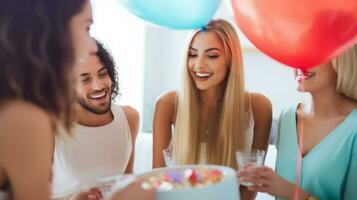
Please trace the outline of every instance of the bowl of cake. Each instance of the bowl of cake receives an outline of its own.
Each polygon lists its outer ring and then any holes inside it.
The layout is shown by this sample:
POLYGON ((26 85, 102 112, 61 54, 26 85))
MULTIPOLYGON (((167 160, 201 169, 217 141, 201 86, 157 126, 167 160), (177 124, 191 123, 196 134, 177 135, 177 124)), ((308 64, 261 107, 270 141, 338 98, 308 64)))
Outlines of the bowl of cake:
POLYGON ((167 168, 158 168, 148 172, 138 175, 139 178, 143 179, 142 187, 147 189, 152 188, 156 189, 156 200, 185 200, 189 199, 220 200, 239 200, 239 191, 236 173, 236 171, 227 167, 215 165, 181 165, 167 168))

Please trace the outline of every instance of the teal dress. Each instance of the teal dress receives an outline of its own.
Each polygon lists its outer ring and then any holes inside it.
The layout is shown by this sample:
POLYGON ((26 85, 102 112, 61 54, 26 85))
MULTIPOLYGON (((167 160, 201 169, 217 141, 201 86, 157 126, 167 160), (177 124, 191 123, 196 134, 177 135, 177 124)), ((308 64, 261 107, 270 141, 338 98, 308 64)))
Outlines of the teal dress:
POLYGON ((306 155, 302 159, 297 139, 296 112, 297 105, 283 112, 280 117, 279 124, 279 137, 277 147, 278 151, 276 165, 276 170, 277 174, 292 183, 300 183, 300 187, 309 193, 321 199, 331 199, 335 200, 342 199, 349 199, 357 200, 357 109, 353 110, 344 120, 322 140, 306 155), (300 180, 295 180, 300 170, 300 180), (298 167, 298 157, 301 160, 300 167, 298 167))

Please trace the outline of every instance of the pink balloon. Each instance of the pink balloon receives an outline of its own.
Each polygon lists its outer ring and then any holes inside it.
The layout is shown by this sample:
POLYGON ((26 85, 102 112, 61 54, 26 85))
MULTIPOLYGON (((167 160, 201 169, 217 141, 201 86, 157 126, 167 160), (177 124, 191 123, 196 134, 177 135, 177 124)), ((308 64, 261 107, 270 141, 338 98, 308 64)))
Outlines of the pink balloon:
POLYGON ((296 68, 305 69, 319 65, 332 59, 350 47, 357 42, 357 0, 231 0, 233 10, 236 22, 242 31, 251 42, 259 49, 273 58, 289 66, 296 68))

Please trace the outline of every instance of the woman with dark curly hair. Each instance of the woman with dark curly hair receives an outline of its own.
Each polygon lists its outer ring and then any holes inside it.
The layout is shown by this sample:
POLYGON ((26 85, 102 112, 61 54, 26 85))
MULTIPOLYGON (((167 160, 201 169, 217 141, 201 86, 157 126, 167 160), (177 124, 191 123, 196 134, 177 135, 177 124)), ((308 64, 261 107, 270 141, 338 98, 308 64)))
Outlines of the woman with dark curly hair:
MULTIPOLYGON (((89 34, 89 28, 92 23, 92 15, 90 1, 86 0, 65 0, 53 1, 33 0, 29 1, 17 0, 0 0, 0 125, 0 199, 30 199, 40 200, 49 199, 51 192, 50 188, 54 145, 54 137, 60 135, 70 135, 73 120, 74 90, 74 84, 73 68, 82 65, 90 55, 97 51, 97 46, 89 34)), ((140 199, 153 196, 153 192, 143 192, 140 186, 140 182, 136 182, 115 195, 116 199, 132 199, 141 195, 140 199)))

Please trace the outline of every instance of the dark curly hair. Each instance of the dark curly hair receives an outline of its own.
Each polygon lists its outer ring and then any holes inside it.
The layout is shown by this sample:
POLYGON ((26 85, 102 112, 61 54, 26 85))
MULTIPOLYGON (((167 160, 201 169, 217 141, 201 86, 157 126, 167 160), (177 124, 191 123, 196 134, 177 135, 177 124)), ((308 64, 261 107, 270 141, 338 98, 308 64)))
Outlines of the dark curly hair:
POLYGON ((73 67, 74 58, 73 46, 71 40, 69 28, 69 24, 72 17, 81 11, 88 0, 33 0, 29 1, 19 0, 0 0, 0 7, 0 102, 17 99, 33 103, 46 111, 53 117, 55 121, 59 120, 63 124, 65 128, 69 129, 72 124, 72 114, 73 90, 70 81, 70 74, 73 67))
POLYGON ((110 52, 107 48, 105 48, 103 44, 97 40, 96 41, 98 48, 97 55, 99 59, 104 66, 107 70, 112 82, 112 88, 111 86, 112 94, 112 99, 114 102, 116 98, 119 97, 120 97, 120 93, 118 79, 118 75, 116 66, 113 58, 110 52))

